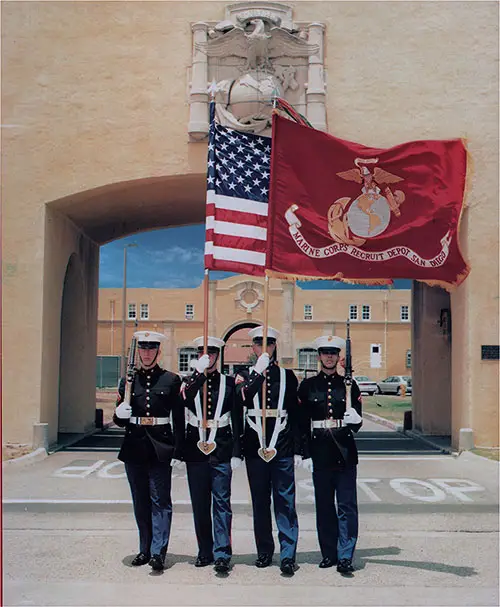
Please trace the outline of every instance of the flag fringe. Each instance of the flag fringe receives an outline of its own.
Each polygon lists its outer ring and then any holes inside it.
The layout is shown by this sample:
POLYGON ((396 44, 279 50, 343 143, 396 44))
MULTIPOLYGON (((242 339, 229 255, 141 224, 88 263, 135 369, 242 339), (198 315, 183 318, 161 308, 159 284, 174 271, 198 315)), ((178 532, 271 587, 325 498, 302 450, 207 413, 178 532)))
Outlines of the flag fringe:
POLYGON ((467 263, 464 271, 457 275, 453 282, 448 282, 437 280, 424 280, 414 279, 420 282, 424 283, 431 287, 437 286, 445 290, 450 293, 454 291, 457 287, 461 285, 464 280, 466 279, 470 272, 470 267, 467 263))
MULTIPOLYGON (((357 279, 344 277, 342 273, 338 273, 332 276, 314 277, 297 274, 283 273, 266 269, 265 273, 270 278, 294 281, 333 280, 348 284, 372 286, 382 286, 393 287, 393 279, 357 279)), ((456 279, 452 283, 438 280, 407 279, 424 283, 431 287, 439 287, 449 292, 452 292, 463 282, 470 272, 470 267, 467 265, 464 271, 457 275, 456 279)))
POLYGON ((272 270, 266 269, 265 274, 271 278, 276 278, 284 280, 298 280, 303 281, 326 280, 334 280, 345 283, 352 284, 357 284, 371 286, 390 286, 393 284, 391 279, 364 279, 346 278, 341 272, 331 276, 324 276, 320 277, 316 276, 309 276, 297 274, 283 273, 272 270))
POLYGON ((468 200, 470 192, 472 189, 472 181, 475 173, 475 169, 473 157, 468 148, 468 140, 465 138, 461 138, 461 141, 465 149, 466 155, 466 174, 465 179, 463 200, 462 209, 467 208, 469 204, 468 200))

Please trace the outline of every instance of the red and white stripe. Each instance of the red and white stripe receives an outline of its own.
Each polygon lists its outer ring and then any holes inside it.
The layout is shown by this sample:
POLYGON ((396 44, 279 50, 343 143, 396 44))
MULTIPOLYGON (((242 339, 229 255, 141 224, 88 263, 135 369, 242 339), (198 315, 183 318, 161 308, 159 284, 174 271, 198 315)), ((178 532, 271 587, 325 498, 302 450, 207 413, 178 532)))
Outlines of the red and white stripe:
POLYGON ((216 194, 214 190, 207 190, 206 218, 205 267, 211 270, 229 271, 254 275, 264 275, 266 251, 268 203, 216 194))

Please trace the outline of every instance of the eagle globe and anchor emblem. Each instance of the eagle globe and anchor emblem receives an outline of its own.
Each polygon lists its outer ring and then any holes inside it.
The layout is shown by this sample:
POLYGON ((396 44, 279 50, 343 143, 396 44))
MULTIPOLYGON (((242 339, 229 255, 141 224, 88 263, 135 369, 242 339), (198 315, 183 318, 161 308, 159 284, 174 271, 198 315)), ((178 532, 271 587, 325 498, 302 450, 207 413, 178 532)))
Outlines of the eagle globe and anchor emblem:
POLYGON ((367 239, 375 237, 383 233, 389 225, 392 211, 398 218, 401 214, 400 207, 405 199, 405 194, 400 190, 392 191, 388 185, 403 181, 403 179, 384 170, 379 167, 375 167, 372 173, 368 166, 378 162, 378 158, 370 158, 366 159, 356 158, 354 162, 357 168, 336 174, 343 179, 356 182, 362 185, 361 194, 351 203, 351 197, 338 198, 330 207, 327 216, 329 233, 333 240, 339 243, 360 246, 364 244, 367 239))

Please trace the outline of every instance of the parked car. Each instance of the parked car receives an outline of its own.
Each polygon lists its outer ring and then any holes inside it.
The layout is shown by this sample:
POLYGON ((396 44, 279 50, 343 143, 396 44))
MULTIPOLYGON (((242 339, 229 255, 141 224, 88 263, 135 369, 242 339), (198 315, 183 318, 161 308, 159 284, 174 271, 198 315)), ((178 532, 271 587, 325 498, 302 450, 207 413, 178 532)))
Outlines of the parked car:
POLYGON ((354 376, 353 378, 357 383, 359 388, 362 393, 364 392, 370 394, 368 395, 373 395, 377 391, 378 387, 376 382, 370 379, 366 376, 354 376))
POLYGON ((406 394, 412 394, 412 384, 411 377, 407 376, 391 376, 379 382, 378 383, 378 388, 377 392, 380 394, 395 394, 399 395, 403 392, 402 387, 403 385, 406 389, 406 394))

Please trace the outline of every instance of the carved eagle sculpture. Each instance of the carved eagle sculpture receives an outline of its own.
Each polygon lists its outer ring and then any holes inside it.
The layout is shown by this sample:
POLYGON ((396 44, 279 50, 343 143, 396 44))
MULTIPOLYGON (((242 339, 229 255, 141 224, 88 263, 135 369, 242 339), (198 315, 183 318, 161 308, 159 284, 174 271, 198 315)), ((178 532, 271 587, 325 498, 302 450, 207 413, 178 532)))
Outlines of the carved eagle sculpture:
POLYGON ((245 32, 242 27, 236 26, 225 33, 205 43, 199 43, 195 45, 196 49, 212 57, 220 57, 235 56, 247 59, 244 70, 255 69, 262 67, 269 67, 271 59, 282 56, 295 57, 303 57, 318 53, 319 45, 309 43, 279 27, 272 27, 269 34, 265 30, 265 22, 261 19, 254 19, 249 23, 255 26, 251 32, 245 32))

